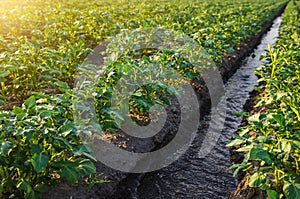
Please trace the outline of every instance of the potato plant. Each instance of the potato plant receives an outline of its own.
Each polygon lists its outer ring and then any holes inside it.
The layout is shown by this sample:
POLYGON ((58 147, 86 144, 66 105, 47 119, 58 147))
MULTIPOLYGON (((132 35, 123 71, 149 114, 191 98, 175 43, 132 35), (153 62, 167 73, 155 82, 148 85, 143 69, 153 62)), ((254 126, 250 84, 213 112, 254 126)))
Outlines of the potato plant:
POLYGON ((22 195, 28 198, 40 198, 42 192, 46 192, 50 186, 64 179, 74 183, 81 181, 85 181, 91 185, 97 182, 103 182, 95 176, 96 169, 92 160, 95 160, 88 146, 82 143, 74 125, 70 111, 70 102, 71 94, 67 92, 62 95, 48 95, 40 93, 27 99, 20 108, 16 106, 12 111, 4 111, 0 113, 0 165, 0 196, 18 197, 22 195))
POLYGON ((167 49, 161 50, 146 50, 148 55, 145 55, 145 49, 134 52, 130 52, 119 58, 119 60, 110 65, 103 76, 99 81, 96 89, 97 95, 95 96, 96 100, 96 109, 98 121, 100 122, 102 129, 106 131, 115 132, 118 130, 119 126, 118 120, 123 120, 120 110, 124 109, 122 101, 127 98, 129 105, 129 111, 132 117, 136 120, 138 116, 144 115, 149 113, 152 106, 157 105, 170 105, 171 103, 169 97, 175 95, 178 91, 183 85, 178 76, 180 74, 187 84, 194 80, 200 80, 200 75, 196 68, 187 60, 179 56, 175 56, 173 52, 167 49), (117 97, 113 98, 113 91, 117 90, 116 85, 121 83, 122 89, 126 90, 126 87, 132 87, 135 82, 138 89, 134 91, 130 97, 124 94, 120 91, 117 97), (154 83, 147 84, 140 87, 138 83, 146 81, 151 82, 152 77, 154 79, 158 78, 159 80, 154 83), (169 74, 171 68, 179 72, 176 74, 169 74), (116 101, 121 107, 112 106, 112 101, 116 101), (147 65, 147 69, 140 67, 147 65), (136 58, 137 54, 141 58, 136 58))
POLYGON ((299 50, 300 46, 299 29, 300 15, 299 11, 300 5, 300 1, 291 1, 283 15, 283 23, 280 29, 280 34, 275 46, 270 46, 265 58, 270 62, 257 69, 256 73, 260 76, 260 80, 266 84, 256 89, 264 92, 256 103, 256 107, 265 107, 266 111, 260 111, 248 117, 249 125, 242 128, 240 132, 227 146, 242 146, 236 151, 243 152, 245 157, 243 163, 231 167, 236 168, 235 175, 239 169, 243 169, 250 173, 249 184, 251 187, 255 187, 266 190, 270 199, 275 199, 284 198, 291 199, 300 198, 300 100, 299 96, 300 90, 300 57, 299 50), (256 136, 249 136, 248 132, 250 132, 256 136))
POLYGON ((260 30, 262 23, 270 18, 286 1, 282 0, 274 2, 270 0, 243 1, 237 2, 216 0, 209 2, 194 1, 193 3, 186 1, 178 3, 176 0, 164 2, 158 1, 152 1, 150 5, 148 1, 137 2, 131 1, 126 3, 119 1, 91 1, 87 2, 80 0, 65 1, 51 0, 47 1, 35 0, 29 0, 26 4, 14 5, 12 10, 2 8, 0 19, 0 76, 1 96, 5 98, 7 102, 14 101, 22 102, 35 91, 42 91, 53 92, 52 82, 56 80, 64 81, 71 85, 79 64, 83 61, 89 50, 110 36, 117 34, 123 29, 129 29, 153 27, 163 27, 182 32, 199 42, 208 52, 214 61, 219 62, 225 61, 223 54, 232 52, 242 42, 260 30))
MULTIPOLYGON (((237 1, 222 0, 200 1, 177 0, 167 1, 139 1, 133 0, 126 2, 117 0, 107 1, 95 1, 73 0, 69 1, 53 0, 44 1, 40 0, 29 0, 21 3, 11 0, 12 4, 0 7, 0 109, 7 109, 0 112, 0 196, 38 198, 52 185, 65 179, 72 182, 86 181, 90 185, 103 181, 98 178, 89 147, 81 140, 75 127, 71 106, 73 93, 69 86, 73 85, 76 73, 87 55, 93 48, 106 39, 117 34, 124 29, 130 29, 153 27, 162 27, 184 33, 196 41, 207 50, 213 60, 218 63, 227 61, 222 54, 234 52, 240 44, 261 30, 263 23, 271 18, 287 1, 281 0, 275 2, 271 0, 237 1)), ((122 73, 128 71, 138 71, 141 64, 166 64, 181 72, 187 79, 194 79, 198 75, 190 72, 193 68, 191 64, 173 55, 171 51, 154 52, 149 56, 141 56, 138 60, 129 54, 122 56, 117 62, 112 64, 103 81, 99 83, 96 98, 98 119, 104 130, 114 131, 119 127, 114 118, 119 117, 118 112, 109 109, 110 93, 122 73)), ((148 112, 151 106, 158 104, 169 104, 167 96, 174 93, 171 86, 166 86, 162 84, 153 84, 138 89, 132 97, 130 103, 133 112, 148 112)), ((273 122, 280 120, 282 113, 278 113, 273 122)), ((272 76, 276 76, 277 64, 272 76)), ((297 104, 295 94, 293 103, 297 104)), ((288 159, 294 157, 292 152, 288 159)), ((286 124, 291 120, 285 120, 286 124)), ((271 153, 263 151, 263 154, 271 153)))

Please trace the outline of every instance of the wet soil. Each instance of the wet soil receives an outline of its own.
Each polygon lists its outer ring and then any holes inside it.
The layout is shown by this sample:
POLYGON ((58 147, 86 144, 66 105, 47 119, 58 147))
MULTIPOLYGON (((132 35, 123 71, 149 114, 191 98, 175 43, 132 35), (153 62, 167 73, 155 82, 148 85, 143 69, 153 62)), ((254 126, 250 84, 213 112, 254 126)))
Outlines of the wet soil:
MULTIPOLYGON (((254 68, 244 67, 243 71, 238 76, 233 87, 226 93, 227 101, 226 124, 218 141, 216 146, 205 159, 199 160, 199 148, 205 137, 208 126, 210 107, 210 99, 208 93, 208 88, 199 86, 194 87, 198 97, 200 106, 199 112, 201 113, 199 132, 188 151, 178 160, 169 166, 158 171, 142 174, 133 174, 121 172, 110 168, 99 162, 96 163, 97 170, 103 173, 104 179, 110 180, 110 182, 96 185, 89 191, 84 184, 72 184, 65 182, 61 183, 57 186, 51 188, 49 192, 45 194, 43 198, 49 199, 64 198, 78 198, 82 199, 87 198, 227 198, 232 191, 236 188, 238 181, 232 177, 232 172, 225 171, 231 165, 230 158, 230 151, 225 146, 240 123, 242 118, 234 116, 235 112, 242 110, 246 100, 256 81, 256 77, 253 73, 254 68), (251 81, 251 85, 247 84, 251 81)), ((137 152, 153 151, 164 146, 167 143, 175 136, 178 126, 180 111, 178 103, 174 97, 172 106, 166 107, 168 116, 164 128, 154 137, 147 139, 134 139, 127 136, 121 132, 112 136, 108 135, 104 138, 126 150, 137 152)), ((228 88, 233 85, 229 79, 244 62, 245 57, 247 57, 260 42, 263 35, 270 28, 274 18, 282 13, 284 7, 273 18, 265 23, 262 31, 254 36, 237 48, 238 49, 235 53, 225 56, 228 61, 221 64, 220 72, 227 87, 228 88)))
MULTIPOLYGON (((260 189, 254 188, 249 187, 248 180, 250 176, 246 172, 242 171, 239 171, 237 177, 238 182, 239 182, 236 188, 233 192, 230 193, 229 198, 230 199, 263 199, 267 198, 267 195, 265 191, 260 189)), ((261 94, 257 90, 253 90, 250 94, 250 98, 246 101, 246 103, 243 108, 244 112, 248 112, 251 114, 260 112, 264 108, 258 108, 254 107, 255 103, 255 102, 260 95, 261 94)), ((235 151, 240 147, 232 147, 230 148, 231 160, 232 164, 239 164, 243 162, 244 157, 243 153, 235 151)), ((243 117, 242 121, 239 127, 246 126, 248 123, 245 117, 243 117)), ((263 83, 264 82, 260 82, 260 87, 263 83)), ((251 135, 254 136, 256 135, 251 135)))
MULTIPOLYGON (((124 181, 119 184, 117 192, 113 196, 113 198, 193 198, 197 197, 206 198, 227 198, 231 192, 236 188, 237 180, 232 177, 232 173, 226 171, 231 164, 229 160, 230 156, 229 150, 225 146, 230 139, 233 133, 240 124, 242 118, 235 116, 235 113, 243 110, 243 107, 249 97, 249 92, 252 91, 257 79, 254 73, 255 68, 263 63, 258 59, 267 47, 269 43, 274 44, 279 26, 281 22, 281 18, 277 18, 270 32, 263 38, 261 43, 250 57, 243 61, 245 64, 227 81, 225 88, 227 101, 227 108, 225 126, 217 143, 209 155, 204 159, 199 159, 198 154, 207 131, 207 127, 205 123, 209 118, 204 119, 204 123, 190 148, 185 155, 171 165, 158 171, 140 175, 131 175, 124 181)), ((248 189, 246 193, 239 198, 266 198, 264 193, 254 189, 248 189)), ((247 178, 240 178, 240 180, 245 179, 238 185, 238 190, 247 187, 247 178)))
MULTIPOLYGON (((267 198, 267 196, 266 191, 255 188, 253 188, 249 187, 248 182, 249 175, 245 172, 241 171, 239 171, 237 177, 239 183, 236 189, 230 194, 229 198, 232 199, 245 199, 243 198, 252 199, 263 199, 267 198)), ((248 112, 252 115, 260 112, 264 112, 267 108, 266 106, 255 107, 256 101, 262 94, 263 96, 263 91, 253 90, 250 94, 249 98, 246 102, 243 108, 243 111, 248 112)), ((238 147, 231 147, 230 151, 231 155, 231 160, 232 164, 239 164, 243 162, 244 157, 243 153, 235 151, 240 147, 236 146, 238 147)), ((276 41, 277 36, 278 38, 278 29, 280 25, 281 22, 276 22, 276 19, 273 25, 273 30, 275 30, 274 25, 277 30, 274 34, 274 38, 272 42, 269 44, 274 44, 276 41)), ((248 123, 245 117, 244 117, 239 127, 240 127, 248 125, 248 123)), ((263 82, 259 82, 258 86, 262 88, 265 83, 263 82)), ((249 134, 250 136, 255 137, 256 135, 255 133, 251 132, 249 134)))

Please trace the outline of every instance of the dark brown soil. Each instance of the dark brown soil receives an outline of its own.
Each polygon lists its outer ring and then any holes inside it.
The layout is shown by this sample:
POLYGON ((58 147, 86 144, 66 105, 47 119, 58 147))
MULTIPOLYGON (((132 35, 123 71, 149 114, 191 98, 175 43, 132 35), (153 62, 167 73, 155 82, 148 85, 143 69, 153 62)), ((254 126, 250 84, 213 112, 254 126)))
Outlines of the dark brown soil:
MULTIPOLYGON (((48 193, 44 194, 44 198, 48 199, 79 198, 81 199, 86 198, 111 198, 117 188, 119 182, 124 181, 129 174, 114 170, 106 166, 99 162, 96 162, 97 171, 102 172, 104 179, 111 180, 111 182, 95 185, 91 190, 87 190, 86 186, 81 184, 77 184, 62 183, 50 189, 48 193)), ((173 130, 179 125, 176 125, 180 113, 177 109, 176 100, 174 105, 168 108, 168 122, 166 125, 166 129, 151 139, 143 139, 142 141, 137 139, 130 139, 121 133, 113 135, 106 135, 107 139, 112 142, 127 150, 131 150, 136 152, 151 151, 167 142, 174 136, 169 132, 177 132, 173 130)), ((234 72, 239 68, 245 57, 247 57, 260 42, 262 36, 271 26, 274 19, 284 11, 284 6, 273 18, 265 22, 261 32, 253 36, 236 48, 236 52, 224 55, 227 60, 228 61, 220 64, 220 72, 224 81, 227 81, 234 72)), ((248 188, 247 183, 247 175, 244 179, 241 173, 240 178, 241 181, 236 191, 233 193, 231 198, 266 198, 264 194, 252 189, 248 188)), ((207 97, 207 89, 200 89, 197 96, 201 99, 200 103, 201 113, 207 113, 210 109, 208 105, 210 100, 207 97)), ((235 154, 233 150, 232 161, 236 163, 242 160, 242 156, 235 154)), ((252 100, 255 100, 253 96, 252 100)), ((251 104, 250 102, 246 104, 251 104)))
POLYGON ((231 194, 229 198, 232 199, 266 199, 267 197, 267 196, 266 192, 255 188, 250 188, 248 184, 248 180, 249 176, 247 173, 242 180, 239 183, 236 190, 233 192, 231 194))
MULTIPOLYGON (((245 172, 241 171, 238 172, 237 178, 239 182, 239 183, 235 191, 234 191, 230 194, 229 199, 263 199, 268 198, 266 193, 265 191, 254 188, 249 187, 248 182, 249 175, 245 172)), ((255 103, 258 97, 264 93, 261 93, 256 90, 253 90, 250 94, 250 98, 249 98, 244 106, 244 111, 249 113, 252 114, 260 112, 263 112, 267 107, 261 106, 263 107, 255 107, 255 103)), ((243 153, 235 151, 239 148, 237 147, 232 147, 230 153, 231 151, 231 160, 232 164, 237 164, 242 163, 244 157, 243 153)), ((263 30, 265 31, 269 29, 268 28, 270 21, 266 21, 263 30)), ((248 124, 246 119, 244 117, 243 120, 240 126, 240 127, 245 126, 248 124)), ((280 10, 280 14, 281 13, 285 10, 286 5, 280 10)), ((265 82, 260 82, 259 86, 263 86, 265 82)), ((255 137, 255 133, 249 133, 249 135, 255 137)), ((261 37, 253 36, 256 38, 260 38, 261 37)))
POLYGON ((243 42, 237 47, 236 47, 234 52, 229 54, 224 53, 224 56, 227 61, 220 64, 220 72, 222 76, 224 81, 228 80, 236 71, 241 65, 243 61, 254 49, 260 42, 263 35, 269 30, 272 25, 274 20, 283 13, 287 4, 285 4, 275 15, 268 20, 263 23, 261 31, 252 36, 247 40, 243 42))
MULTIPOLYGON (((238 178, 239 183, 235 191, 230 194, 229 199, 262 199, 267 198, 266 192, 265 191, 254 188, 249 187, 248 182, 249 175, 245 172, 240 170, 237 175, 237 180, 238 178)), ((265 106, 255 107, 256 102, 258 98, 264 94, 262 91, 253 90, 250 94, 250 97, 245 104, 243 108, 245 112, 249 112, 252 115, 256 113, 263 112, 268 108, 265 106)), ((230 151, 231 155, 231 160, 232 164, 239 164, 243 162, 244 156, 242 152, 237 152, 236 150, 240 147, 236 146, 238 147, 231 147, 230 151)), ((242 127, 248 125, 248 123, 245 117, 244 117, 241 123, 240 127, 242 127)), ((249 132, 248 134, 253 137, 254 137, 258 136, 253 132, 249 132)), ((258 87, 263 87, 265 83, 264 82, 260 82, 258 87)), ((285 6, 280 10, 280 12, 284 12, 285 6)), ((266 26, 264 30, 267 30, 266 26)))
MULTIPOLYGON (((237 180, 238 178, 239 183, 235 191, 230 194, 229 199, 254 199, 267 198, 266 192, 265 191, 254 188, 249 187, 248 182, 249 175, 245 172, 240 170, 237 175, 237 180)), ((256 90, 254 90, 250 93, 250 97, 247 101, 243 108, 245 112, 249 112, 251 115, 257 113, 265 111, 267 107, 263 106, 259 107, 255 107, 255 103, 259 96, 263 95, 263 92, 260 92, 256 90)), ((236 150, 240 147, 232 147, 230 151, 231 155, 231 160, 232 164, 239 164, 243 162, 244 156, 242 152, 236 152, 236 150)), ((246 118, 243 118, 240 127, 248 125, 246 118)), ((250 136, 254 137, 257 135, 253 132, 249 132, 250 136)), ((259 86, 263 86, 265 82, 261 82, 260 81, 259 86)), ((284 12, 285 6, 280 10, 280 12, 284 12)), ((267 30, 267 26, 263 29, 267 30)))
MULTIPOLYGON (((239 182, 239 183, 235 191, 234 191, 230 194, 229 199, 263 199, 267 198, 266 193, 267 192, 258 189, 249 187, 248 182, 249 175, 245 172, 240 170, 238 173, 237 178, 239 182)), ((258 91, 254 90, 250 93, 250 98, 249 98, 244 106, 244 111, 252 114, 255 113, 262 111, 261 109, 254 107, 256 101, 260 94, 258 91)), ((237 152, 236 150, 240 147, 232 147, 230 151, 231 155, 231 160, 232 164, 239 164, 243 162, 244 156, 242 152, 237 152)), ((246 118, 243 118, 240 127, 248 125, 246 118)), ((256 136, 255 134, 251 134, 251 132, 250 131, 251 136, 256 136)))

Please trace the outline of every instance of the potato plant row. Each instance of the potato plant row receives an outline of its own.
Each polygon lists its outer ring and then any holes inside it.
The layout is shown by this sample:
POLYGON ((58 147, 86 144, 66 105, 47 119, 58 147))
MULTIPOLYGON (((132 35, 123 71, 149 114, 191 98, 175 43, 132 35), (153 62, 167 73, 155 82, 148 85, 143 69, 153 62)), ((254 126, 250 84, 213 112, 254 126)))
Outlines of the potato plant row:
MULTIPOLYGON (((84 181, 91 186, 95 183, 103 182, 96 172, 91 149, 81 140, 75 125, 72 111, 73 83, 76 72, 91 49, 106 39, 118 33, 123 29, 129 29, 153 27, 163 27, 180 31, 191 37, 206 49, 214 61, 219 62, 226 61, 223 54, 233 52, 237 46, 261 30, 263 22, 269 20, 287 1, 258 0, 250 1, 245 0, 237 2, 227 0, 199 1, 176 0, 172 1, 127 1, 96 1, 74 0, 69 1, 53 0, 46 1, 38 0, 29 0, 22 3, 0 8, 0 107, 7 110, 0 112, 0 197, 14 197, 39 198, 43 192, 47 191, 49 186, 64 180, 76 183, 84 181), (12 106, 22 102, 21 106, 12 106)), ((138 63, 159 62, 174 64, 174 59, 171 52, 156 52, 149 57, 143 56, 138 59, 129 58, 125 56, 112 66, 115 75, 115 79, 100 83, 96 97, 99 102, 98 116, 101 125, 114 128, 107 119, 114 119, 115 115, 110 111, 104 112, 109 104, 110 94, 102 90, 111 90, 114 82, 118 77, 118 72, 133 68, 138 68, 138 63), (105 106, 101 107, 102 100, 105 106), (102 89, 103 84, 106 89, 102 89)), ((140 91, 145 97, 137 95, 134 100, 141 103, 132 106, 140 110, 147 110, 158 101, 147 94, 164 94, 167 89, 161 85, 154 85, 140 91)), ((186 69, 192 69, 190 63, 180 64, 186 69)), ((170 102, 161 95, 160 100, 167 104, 170 102)), ((192 77, 192 73, 185 73, 192 77)))
POLYGON ((0 9, 0 67, 1 105, 5 107, 4 103, 22 102, 35 91, 54 93, 56 88, 53 83, 58 80, 66 82, 72 85, 75 74, 83 60, 93 47, 107 38, 116 34, 122 29, 131 29, 153 27, 162 27, 183 32, 197 41, 208 51, 214 61, 219 62, 225 61, 223 54, 232 52, 242 42, 259 31, 263 22, 267 21, 287 0, 274 1, 270 0, 241 1, 235 2, 227 0, 223 1, 218 0, 208 1, 181 1, 177 0, 169 1, 138 1, 133 0, 128 2, 120 1, 89 1, 77 0, 67 1, 51 0, 47 1, 37 0, 28 0, 27 3, 13 6, 13 9, 0 9))
POLYGON ((240 169, 246 170, 251 175, 248 182, 251 187, 255 187, 266 190, 270 199, 275 199, 284 198, 291 199, 300 198, 300 99, 299 95, 300 91, 300 36, 300 1, 291 1, 288 5, 283 15, 283 22, 280 28, 279 38, 274 46, 270 46, 266 56, 268 63, 258 68, 256 72, 260 77, 259 81, 264 83, 258 88, 261 93, 254 106, 260 111, 254 111, 248 118, 248 125, 241 128, 239 134, 235 135, 235 139, 228 144, 228 146, 241 146, 237 151, 244 153, 244 162, 231 168, 237 168, 236 172, 240 169))

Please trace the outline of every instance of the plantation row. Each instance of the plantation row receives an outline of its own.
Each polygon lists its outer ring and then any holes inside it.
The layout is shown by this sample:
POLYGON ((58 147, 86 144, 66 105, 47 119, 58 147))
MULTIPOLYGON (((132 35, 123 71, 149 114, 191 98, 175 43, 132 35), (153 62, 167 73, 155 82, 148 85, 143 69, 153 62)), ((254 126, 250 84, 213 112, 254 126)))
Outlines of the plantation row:
POLYGON ((248 117, 248 121, 249 125, 241 128, 239 133, 228 146, 242 146, 237 151, 244 153, 244 160, 242 164, 232 166, 237 169, 236 173, 239 169, 243 169, 250 173, 249 184, 252 187, 257 187, 266 191, 270 199, 277 199, 285 197, 288 199, 293 199, 300 198, 300 100, 299 96, 300 90, 300 36, 300 1, 292 1, 288 5, 283 15, 283 23, 280 29, 280 34, 275 46, 270 47, 265 59, 270 62, 255 70, 260 77, 259 81, 264 83, 258 88, 261 93, 254 107, 259 109, 248 117))
MULTIPOLYGON (((97 174, 90 148, 80 138, 74 123, 72 108, 73 91, 70 87, 73 83, 76 74, 84 59, 94 46, 124 29, 130 29, 161 26, 183 32, 192 38, 205 48, 215 61, 219 63, 226 61, 223 54, 233 52, 239 44, 261 30, 261 25, 278 11, 286 1, 279 1, 275 3, 269 0, 242 1, 238 3, 227 0, 203 2, 175 1, 168 2, 154 1, 150 4, 146 1, 132 1, 125 3, 121 1, 88 1, 78 0, 66 1, 52 0, 48 1, 30 0, 25 3, 15 5, 13 10, 6 8, 0 9, 0 66, 1 104, 4 111, 0 111, 0 197, 9 195, 12 197, 22 195, 28 198, 37 198, 53 184, 60 182, 63 178, 71 182, 85 181, 91 186, 95 183, 103 182, 97 174), (19 103, 23 102, 22 106, 11 106, 19 103)), ((111 66, 114 75, 106 74, 104 81, 100 82, 96 97, 97 101, 97 113, 99 121, 104 129, 113 130, 118 128, 118 124, 112 122, 118 115, 108 110, 111 97, 110 91, 127 66, 126 70, 138 70, 139 65, 156 62, 173 64, 180 60, 174 58, 172 52, 163 51, 161 52, 152 52, 151 57, 143 56, 137 59, 135 55, 127 54, 119 59, 117 64, 111 66)), ((159 102, 152 96, 163 93, 173 93, 161 84, 141 89, 142 97, 136 94, 132 108, 142 112, 159 102)), ((190 63, 184 63, 182 71, 190 79, 195 78, 185 71, 192 70, 190 63)), ((166 104, 170 102, 161 95, 158 99, 166 104)))
POLYGON ((238 3, 229 0, 223 1, 218 0, 205 2, 174 1, 152 1, 150 5, 148 1, 131 1, 127 3, 120 1, 91 1, 87 2, 82 0, 63 1, 55 0, 46 1, 38 0, 30 0, 25 4, 23 3, 19 6, 15 6, 13 10, 4 9, 1 13, 0 22, 0 61, 1 67, 0 72, 1 94, 2 98, 1 103, 5 108, 4 102, 11 106, 15 102, 22 102, 35 91, 40 91, 50 93, 56 92, 55 81, 63 81, 72 86, 75 72, 91 49, 108 37, 116 34, 122 29, 130 29, 162 26, 166 28, 183 32, 197 41, 204 47, 216 62, 225 61, 223 54, 232 52, 242 42, 260 30, 262 23, 269 19, 286 1, 284 0, 274 2, 270 0, 242 1, 238 3))

